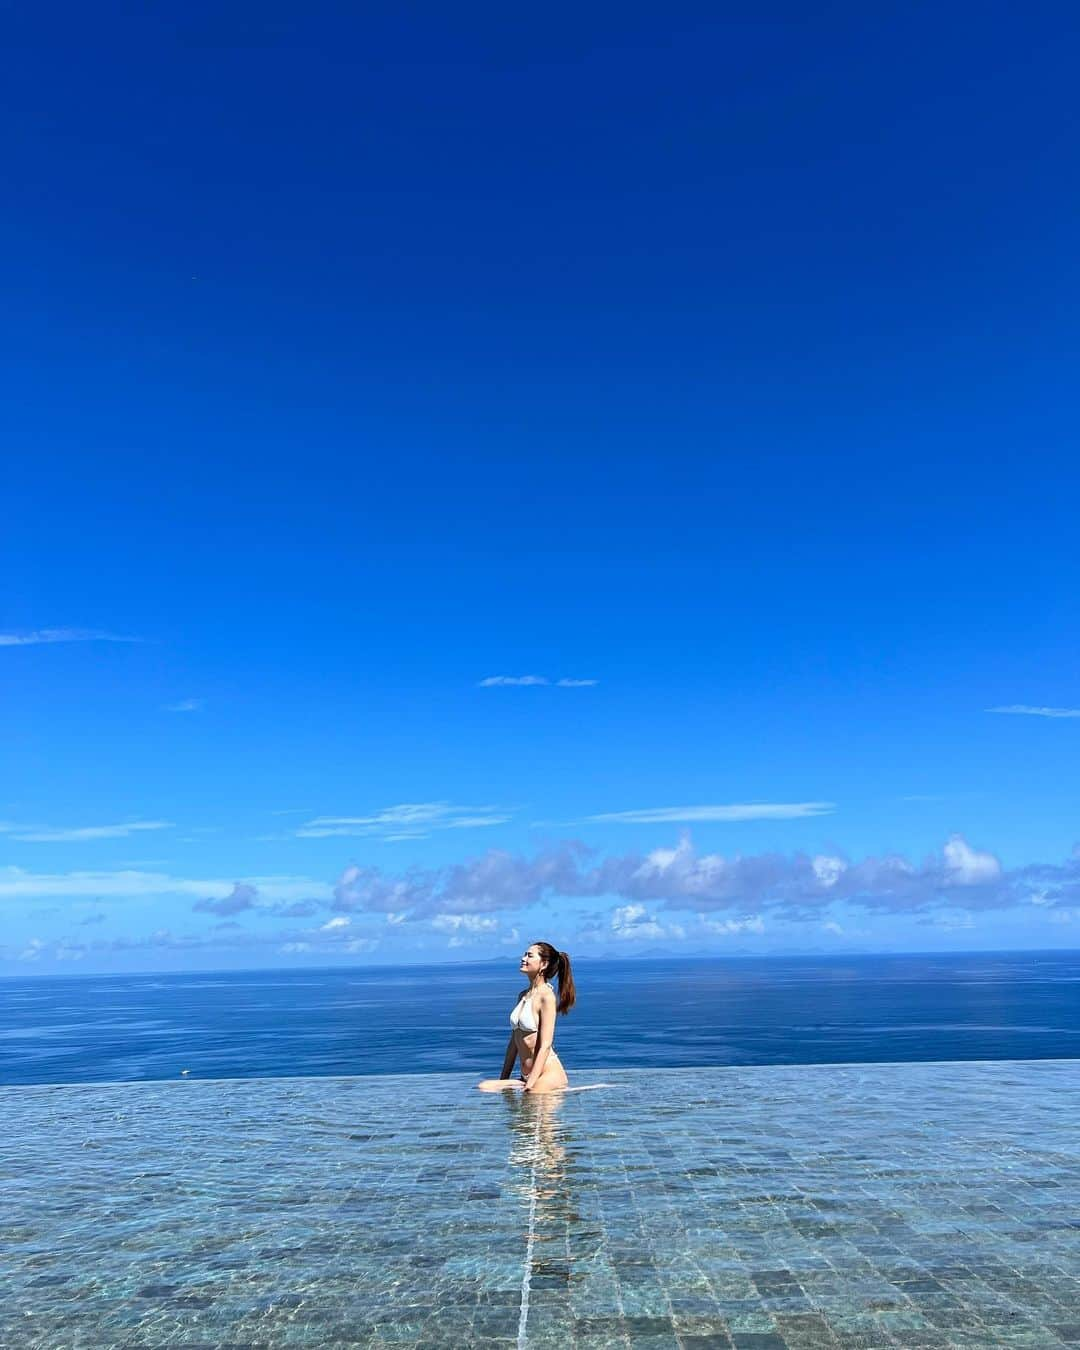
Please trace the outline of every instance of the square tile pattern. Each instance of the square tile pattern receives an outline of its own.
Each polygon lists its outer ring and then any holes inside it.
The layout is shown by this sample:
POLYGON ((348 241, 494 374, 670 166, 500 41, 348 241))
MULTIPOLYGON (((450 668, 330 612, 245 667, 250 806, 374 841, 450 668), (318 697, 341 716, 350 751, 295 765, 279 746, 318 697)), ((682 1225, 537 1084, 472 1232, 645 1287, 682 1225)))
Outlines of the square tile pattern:
POLYGON ((579 1072, 574 1080, 613 1086, 547 1098, 478 1094, 463 1075, 214 1081, 0 1088, 0 1347, 29 1347, 528 1346, 823 1350, 827 1347, 1080 1347, 1080 1061, 1062 1061, 579 1072))

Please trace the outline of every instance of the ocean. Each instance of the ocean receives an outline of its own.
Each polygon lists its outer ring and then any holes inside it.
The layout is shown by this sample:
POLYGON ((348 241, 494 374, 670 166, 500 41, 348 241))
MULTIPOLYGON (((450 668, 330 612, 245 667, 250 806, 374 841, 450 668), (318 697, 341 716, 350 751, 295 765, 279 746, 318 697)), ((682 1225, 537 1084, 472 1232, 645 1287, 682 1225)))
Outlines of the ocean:
MULTIPOLYGON (((580 1003, 558 1025, 556 1047, 569 1072, 599 1067, 649 1067, 1072 1058, 1080 1054, 1080 952, 583 961, 576 964, 580 1003)), ((523 984, 513 960, 472 965, 179 974, 7 978, 0 981, 0 1084, 82 1083, 193 1078, 262 1078, 470 1071, 481 1077, 498 1075, 509 1032, 508 1014, 523 984)))

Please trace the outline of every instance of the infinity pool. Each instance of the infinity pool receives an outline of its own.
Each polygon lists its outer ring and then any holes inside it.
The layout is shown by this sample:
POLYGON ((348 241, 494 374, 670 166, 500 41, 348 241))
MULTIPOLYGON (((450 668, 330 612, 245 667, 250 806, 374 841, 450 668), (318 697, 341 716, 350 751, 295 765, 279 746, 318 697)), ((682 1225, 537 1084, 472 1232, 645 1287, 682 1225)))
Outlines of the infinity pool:
POLYGON ((591 1072, 575 1079, 613 1086, 546 1099, 475 1093, 470 1076, 234 1080, 0 1089, 0 1276, 0 1345, 7 1347, 545 1346, 728 1347, 749 1350, 832 1347, 1057 1346, 1080 1343, 1080 1061, 1003 1062, 591 1072))

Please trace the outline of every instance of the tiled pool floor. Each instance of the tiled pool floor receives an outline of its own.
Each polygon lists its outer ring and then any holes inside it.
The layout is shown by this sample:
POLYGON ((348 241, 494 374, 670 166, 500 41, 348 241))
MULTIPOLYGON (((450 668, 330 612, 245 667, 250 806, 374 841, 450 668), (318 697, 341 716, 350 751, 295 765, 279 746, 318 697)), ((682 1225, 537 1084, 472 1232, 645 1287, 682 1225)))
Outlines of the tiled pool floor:
POLYGON ((545 1099, 479 1094, 462 1075, 9 1088, 0 1090, 0 1346, 17 1350, 31 1347, 526 1346, 736 1347, 740 1349, 1080 1345, 1080 1061, 580 1072, 575 1081, 614 1083, 612 1088, 545 1099))

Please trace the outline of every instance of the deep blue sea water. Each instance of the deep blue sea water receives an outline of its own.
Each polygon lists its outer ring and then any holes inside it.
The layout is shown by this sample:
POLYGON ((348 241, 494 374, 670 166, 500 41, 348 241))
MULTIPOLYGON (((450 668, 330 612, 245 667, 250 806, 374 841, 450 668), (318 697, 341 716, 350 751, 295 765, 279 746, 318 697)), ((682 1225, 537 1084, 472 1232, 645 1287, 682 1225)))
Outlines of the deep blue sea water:
MULTIPOLYGON (((1080 953, 988 954, 690 960, 583 961, 577 964, 580 1003, 558 1026, 556 1046, 570 1073, 579 1068, 1080 1057, 1080 953)), ((498 1074, 509 1031, 507 1017, 522 985, 514 963, 430 967, 0 979, 0 1084, 167 1080, 188 1069, 191 1077, 222 1078, 408 1073, 466 1070, 485 1077, 498 1074)))

